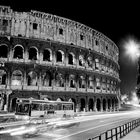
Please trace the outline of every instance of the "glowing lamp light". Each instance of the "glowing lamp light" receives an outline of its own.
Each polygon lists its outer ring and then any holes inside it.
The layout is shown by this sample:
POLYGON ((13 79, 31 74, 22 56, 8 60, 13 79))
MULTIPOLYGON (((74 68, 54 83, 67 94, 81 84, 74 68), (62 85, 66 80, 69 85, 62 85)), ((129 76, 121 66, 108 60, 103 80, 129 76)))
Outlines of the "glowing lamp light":
POLYGON ((126 55, 130 57, 130 59, 134 61, 137 60, 140 55, 140 49, 139 51, 140 47, 140 44, 134 40, 132 39, 129 40, 129 41, 124 44, 125 50, 126 55))

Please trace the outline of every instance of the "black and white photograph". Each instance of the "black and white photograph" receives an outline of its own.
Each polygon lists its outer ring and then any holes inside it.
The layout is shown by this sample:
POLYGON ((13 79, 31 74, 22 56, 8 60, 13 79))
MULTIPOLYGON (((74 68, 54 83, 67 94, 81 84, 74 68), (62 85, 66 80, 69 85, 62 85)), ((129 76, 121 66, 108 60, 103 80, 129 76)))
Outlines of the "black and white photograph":
POLYGON ((134 2, 104 1, 57 1, 58 2, 45 0, 41 1, 25 0, 0 0, 0 140, 135 140, 140 140, 140 18, 140 11, 139 4, 134 2))

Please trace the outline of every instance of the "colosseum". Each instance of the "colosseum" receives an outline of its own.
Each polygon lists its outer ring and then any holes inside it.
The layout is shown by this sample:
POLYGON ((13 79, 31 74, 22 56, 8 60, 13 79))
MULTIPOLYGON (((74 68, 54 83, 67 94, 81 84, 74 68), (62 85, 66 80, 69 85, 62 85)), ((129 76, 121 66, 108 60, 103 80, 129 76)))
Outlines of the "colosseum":
POLYGON ((78 22, 65 18, 54 15, 33 10, 29 12, 20 12, 14 11, 8 6, 0 6, 0 110, 12 112, 15 111, 16 99, 21 97, 30 98, 30 97, 38 99, 55 100, 70 101, 74 102, 75 107, 74 108, 76 112, 103 111, 116 111, 119 107, 120 92, 119 63, 118 65, 119 52, 118 48, 114 42, 100 32, 78 22))

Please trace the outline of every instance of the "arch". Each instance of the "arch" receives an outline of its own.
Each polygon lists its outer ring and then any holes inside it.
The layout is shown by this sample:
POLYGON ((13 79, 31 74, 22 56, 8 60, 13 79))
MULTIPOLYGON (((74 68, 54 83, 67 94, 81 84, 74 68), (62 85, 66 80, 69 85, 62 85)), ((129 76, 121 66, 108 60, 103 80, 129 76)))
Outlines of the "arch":
POLYGON ((100 89, 101 87, 100 78, 98 77, 96 77, 96 89, 100 89))
POLYGON ((22 45, 17 45, 14 47, 13 54, 13 58, 23 59, 23 57, 24 49, 22 45))
POLYGON ((64 79, 64 75, 60 73, 56 73, 55 78, 56 82, 56 86, 59 87, 64 87, 65 80, 64 79))
POLYGON ((64 58, 64 52, 61 50, 57 50, 56 55, 56 62, 63 62, 64 58))
POLYGON ((69 78, 69 87, 74 88, 75 88, 75 83, 76 85, 75 80, 75 75, 70 75, 69 78))
POLYGON ((50 72, 46 72, 45 74, 44 72, 43 78, 43 82, 42 80, 43 84, 41 85, 46 86, 51 86, 52 84, 52 80, 51 73, 50 72))
POLYGON ((99 59, 97 58, 95 58, 95 69, 99 69, 99 59))
POLYGON ((84 56, 83 55, 79 55, 79 66, 84 66, 84 62, 85 64, 84 60, 84 56))
POLYGON ((80 99, 81 104, 80 109, 81 111, 85 111, 85 106, 86 108, 85 103, 85 99, 83 98, 80 99))
POLYGON ((31 47, 29 50, 29 59, 32 60, 37 60, 38 58, 38 49, 35 47, 31 47))
POLYGON ((0 51, 1 49, 0 54, 0 58, 7 58, 8 54, 8 46, 5 44, 0 44, 0 51))
POLYGON ((98 98, 96 103, 97 111, 101 111, 101 100, 98 98))
POLYGON ((1 69, 0 70, 0 85, 6 85, 7 79, 7 74, 5 70, 1 69))
POLYGON ((71 98, 67 101, 71 101, 70 100, 74 103, 74 112, 76 112, 76 100, 73 98, 71 98))
POLYGON ((92 111, 90 110, 94 111, 93 110, 94 103, 92 98, 90 98, 88 104, 89 111, 92 111))
POLYGON ((89 89, 93 89, 94 87, 94 78, 90 76, 89 75, 88 82, 88 87, 89 89))
POLYGON ((84 76, 80 76, 79 79, 79 88, 85 88, 85 77, 84 76))
POLYGON ((33 71, 30 71, 27 76, 27 85, 30 86, 37 86, 37 73, 33 71))
POLYGON ((43 61, 48 61, 48 62, 52 61, 52 53, 51 49, 44 49, 43 54, 43 61))
POLYGON ((91 56, 88 56, 87 61, 88 67, 92 68, 93 65, 92 58, 91 56))
POLYGON ((109 99, 107 100, 108 104, 108 110, 112 109, 111 108, 111 100, 109 99))
POLYGON ((106 111, 106 107, 107 103, 106 104, 106 99, 103 99, 103 111, 106 111))
POLYGON ((14 112, 16 108, 16 102, 17 98, 13 98, 11 104, 11 111, 14 112))
POLYGON ((69 53, 68 56, 68 64, 73 65, 75 60, 75 55, 73 53, 69 53))
POLYGON ((12 80, 11 78, 12 82, 11 80, 11 85, 16 85, 14 86, 22 85, 23 76, 21 71, 20 70, 17 70, 13 71, 12 76, 12 80))

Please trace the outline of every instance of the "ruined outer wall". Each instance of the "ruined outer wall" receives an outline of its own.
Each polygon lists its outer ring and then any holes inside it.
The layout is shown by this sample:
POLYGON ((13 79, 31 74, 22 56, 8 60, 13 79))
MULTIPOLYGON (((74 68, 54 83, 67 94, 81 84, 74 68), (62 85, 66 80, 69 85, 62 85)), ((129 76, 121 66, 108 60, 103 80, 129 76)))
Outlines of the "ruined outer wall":
POLYGON ((93 50, 102 54, 113 61, 118 64, 119 51, 117 46, 111 40, 101 33, 87 26, 69 19, 64 18, 54 15, 31 10, 30 12, 14 12, 10 7, 4 6, 0 6, 0 34, 8 36, 18 36, 28 38, 35 38, 45 40, 50 40, 63 43, 66 44, 71 44, 76 46, 79 47, 87 48, 88 49, 93 50))

